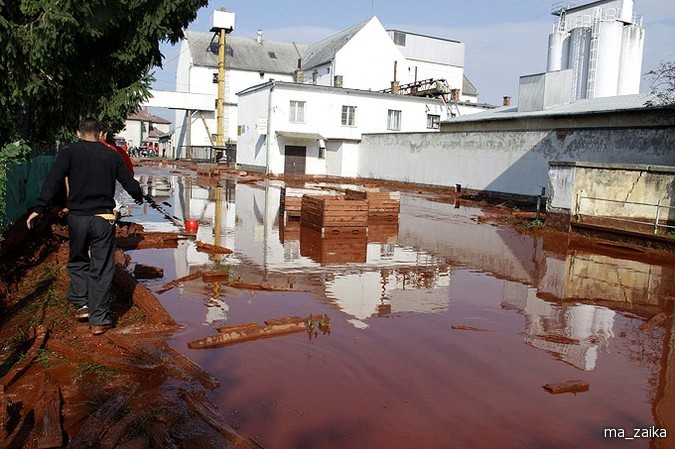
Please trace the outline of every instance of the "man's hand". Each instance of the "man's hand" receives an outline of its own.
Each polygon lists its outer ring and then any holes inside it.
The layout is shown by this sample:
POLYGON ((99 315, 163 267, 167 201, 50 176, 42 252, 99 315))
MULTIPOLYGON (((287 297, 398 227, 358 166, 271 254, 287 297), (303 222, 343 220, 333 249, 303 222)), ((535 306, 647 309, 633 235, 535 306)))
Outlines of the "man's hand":
POLYGON ((32 220, 39 215, 39 214, 35 212, 31 212, 26 221, 26 225, 28 229, 32 229, 33 225, 32 224, 32 220))

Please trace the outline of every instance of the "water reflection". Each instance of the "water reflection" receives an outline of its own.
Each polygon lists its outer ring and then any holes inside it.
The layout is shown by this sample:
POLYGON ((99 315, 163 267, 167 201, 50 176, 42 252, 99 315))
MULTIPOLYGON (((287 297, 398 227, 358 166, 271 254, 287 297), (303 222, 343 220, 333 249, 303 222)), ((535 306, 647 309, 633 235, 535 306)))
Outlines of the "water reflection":
MULTIPOLYGON (((615 401, 616 389, 632 389, 626 407, 606 411, 606 427, 621 425, 618 416, 635 423, 664 426, 675 420, 675 368, 672 320, 648 333, 638 330, 641 323, 662 311, 671 316, 675 294, 675 263, 655 263, 632 256, 606 252, 560 236, 535 239, 507 227, 481 223, 479 209, 408 194, 401 195, 401 212, 398 224, 369 225, 368 235, 326 236, 278 213, 282 183, 240 184, 222 178, 217 186, 201 185, 188 176, 141 168, 141 182, 149 193, 159 197, 173 216, 200 220, 196 240, 228 247, 235 252, 219 260, 196 250, 193 240, 182 242, 172 253, 176 277, 223 264, 247 282, 264 282, 309 291, 325 309, 334 310, 335 338, 341 341, 365 341, 367 332, 381 337, 367 355, 348 353, 362 362, 356 370, 366 379, 383 368, 368 364, 369 355, 392 352, 390 359, 404 365, 416 352, 435 354, 424 366, 445 379, 452 379, 473 363, 481 370, 468 370, 460 380, 476 383, 493 372, 502 373, 477 386, 496 398, 515 385, 521 396, 532 395, 526 408, 534 407, 539 397, 530 392, 533 384, 552 374, 545 367, 553 366, 566 376, 598 376, 590 391, 601 391, 597 408, 587 402, 589 420, 615 401), (449 332, 450 323, 486 327, 495 332, 485 333, 465 348, 460 345, 475 337, 449 332), (411 351, 401 356, 391 341, 410 341, 411 351), (418 326, 403 333, 396 326, 406 326, 403 315, 418 326), (646 416, 638 410, 645 402, 652 405, 646 416), (504 348, 505 353, 496 353, 494 347, 504 348), (623 374, 608 381, 615 372, 623 374)), ((243 301, 219 283, 190 287, 205 307, 197 322, 211 326, 222 325, 239 312, 243 301)), ((163 221, 154 211, 135 209, 132 218, 148 225, 163 221)), ((449 398, 461 397, 462 390, 422 377, 421 383, 431 383, 449 398)), ((341 351, 357 351, 337 346, 321 347, 330 361, 343 358, 341 351)), ((349 373, 341 372, 337 362, 328 362, 337 375, 349 378, 349 373)), ((604 447, 600 438, 584 447, 604 447)), ((425 376, 426 369, 416 368, 414 376, 425 376)), ((559 419, 572 414, 561 408, 559 419)), ((377 390, 383 376, 370 387, 377 390)), ((575 420, 567 429, 579 429, 575 420)), ((406 367, 393 365, 411 375, 406 367)), ((462 416, 449 415, 461 422, 462 416)))

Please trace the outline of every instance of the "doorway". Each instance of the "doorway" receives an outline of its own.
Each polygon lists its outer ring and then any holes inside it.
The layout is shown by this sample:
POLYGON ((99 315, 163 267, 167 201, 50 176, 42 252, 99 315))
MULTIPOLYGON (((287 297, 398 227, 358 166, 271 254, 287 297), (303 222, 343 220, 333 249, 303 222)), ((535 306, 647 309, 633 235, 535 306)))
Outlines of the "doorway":
POLYGON ((285 146, 285 156, 284 173, 288 175, 304 175, 306 166, 306 147, 302 146, 285 146))

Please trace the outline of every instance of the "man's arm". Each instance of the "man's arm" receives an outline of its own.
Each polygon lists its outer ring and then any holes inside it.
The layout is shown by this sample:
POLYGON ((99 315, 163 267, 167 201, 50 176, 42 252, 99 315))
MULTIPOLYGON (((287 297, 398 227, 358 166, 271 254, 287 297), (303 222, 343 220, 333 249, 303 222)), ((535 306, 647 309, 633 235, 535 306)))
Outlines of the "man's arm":
POLYGON ((117 179, 125 190, 130 194, 137 204, 143 204, 143 194, 139 183, 134 178, 129 170, 124 163, 122 156, 118 154, 116 159, 117 161, 117 179))
POLYGON ((37 199, 33 210, 27 219, 26 224, 30 230, 32 227, 32 220, 44 211, 49 203, 59 192, 63 186, 63 181, 67 176, 70 164, 69 150, 63 149, 58 155, 43 184, 41 192, 37 199))

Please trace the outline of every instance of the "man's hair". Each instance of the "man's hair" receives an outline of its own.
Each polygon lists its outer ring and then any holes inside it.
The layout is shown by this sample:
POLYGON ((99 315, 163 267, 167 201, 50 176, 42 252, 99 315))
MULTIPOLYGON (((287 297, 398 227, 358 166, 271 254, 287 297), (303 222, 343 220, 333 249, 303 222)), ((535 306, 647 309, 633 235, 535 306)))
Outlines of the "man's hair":
POLYGON ((97 137, 102 132, 102 127, 98 120, 93 117, 87 117, 80 122, 78 130, 82 135, 89 134, 93 134, 97 137))

